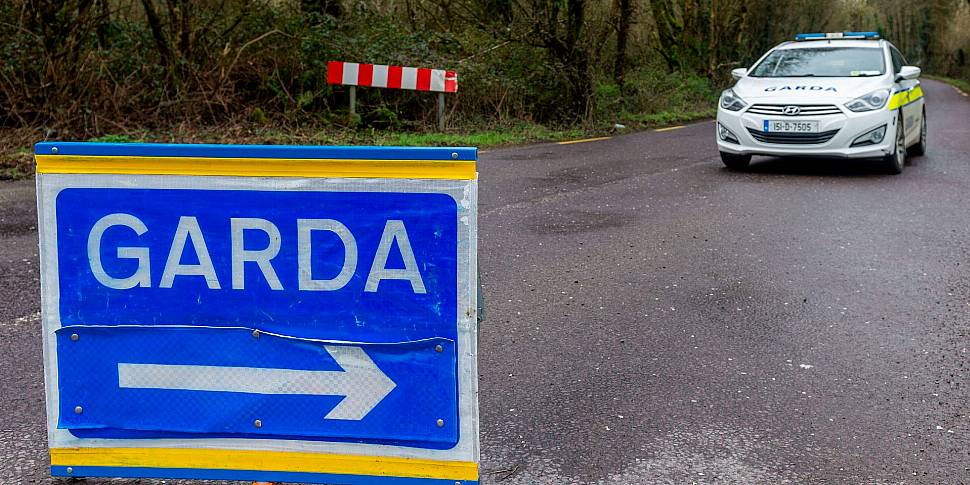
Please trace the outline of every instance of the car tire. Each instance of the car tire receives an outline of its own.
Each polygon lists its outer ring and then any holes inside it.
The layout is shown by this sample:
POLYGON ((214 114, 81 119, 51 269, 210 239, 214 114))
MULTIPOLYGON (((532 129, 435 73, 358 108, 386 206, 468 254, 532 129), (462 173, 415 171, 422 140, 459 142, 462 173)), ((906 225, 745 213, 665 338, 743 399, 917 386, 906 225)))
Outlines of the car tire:
POLYGON ((883 163, 889 174, 899 174, 903 171, 906 161, 905 133, 903 127, 902 114, 898 115, 895 133, 895 148, 893 152, 883 157, 883 163))
POLYGON ((720 154, 721 160, 728 169, 738 171, 742 171, 748 167, 752 157, 751 155, 741 155, 728 153, 722 151, 720 154))
POLYGON ((921 156, 925 155, 927 143, 927 130, 926 113, 924 108, 922 113, 921 126, 920 138, 918 142, 908 149, 908 154, 912 156, 921 156))

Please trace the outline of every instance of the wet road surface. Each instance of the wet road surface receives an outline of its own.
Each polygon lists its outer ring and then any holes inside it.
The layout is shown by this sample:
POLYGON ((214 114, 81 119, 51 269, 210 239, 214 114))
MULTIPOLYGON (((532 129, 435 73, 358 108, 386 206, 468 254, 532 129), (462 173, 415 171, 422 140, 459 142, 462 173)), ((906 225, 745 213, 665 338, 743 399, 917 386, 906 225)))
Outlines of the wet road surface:
MULTIPOLYGON (((717 158, 711 121, 672 131, 638 133, 596 142, 503 149, 481 154, 480 257, 488 317, 481 327, 480 348, 483 484, 798 483, 957 483, 970 481, 970 392, 967 388, 970 303, 970 102, 945 84, 924 81, 929 117, 929 151, 898 176, 884 175, 876 164, 856 161, 756 159, 748 173, 726 172, 717 158)), ((0 394, 0 407, 7 418, 0 428, 0 483, 48 483, 38 309, 36 230, 32 181, 0 184, 0 394)), ((156 482, 87 480, 91 484, 156 482)))

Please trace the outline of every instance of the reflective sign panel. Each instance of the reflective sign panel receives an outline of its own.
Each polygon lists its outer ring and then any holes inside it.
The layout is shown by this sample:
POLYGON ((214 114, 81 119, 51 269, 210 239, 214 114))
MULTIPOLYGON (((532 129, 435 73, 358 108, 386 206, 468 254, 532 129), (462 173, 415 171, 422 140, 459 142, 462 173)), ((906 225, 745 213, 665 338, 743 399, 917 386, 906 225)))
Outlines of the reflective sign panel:
POLYGON ((56 475, 239 479, 341 483, 477 482, 478 449, 475 296, 476 181, 474 149, 427 149, 44 143, 37 146, 43 285, 43 313, 52 472, 56 475))

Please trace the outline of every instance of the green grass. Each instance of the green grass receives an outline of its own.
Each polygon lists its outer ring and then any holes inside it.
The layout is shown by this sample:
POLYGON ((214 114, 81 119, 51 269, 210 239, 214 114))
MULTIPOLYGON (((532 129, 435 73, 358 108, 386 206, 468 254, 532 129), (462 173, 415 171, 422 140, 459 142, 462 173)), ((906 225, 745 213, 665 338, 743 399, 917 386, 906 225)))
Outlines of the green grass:
POLYGON ((716 116, 716 108, 695 111, 667 111, 645 114, 622 113, 617 116, 617 122, 626 127, 618 129, 609 124, 579 128, 556 129, 534 124, 522 123, 504 127, 470 131, 466 133, 408 132, 357 132, 354 142, 361 144, 409 146, 473 146, 484 148, 542 142, 550 142, 577 139, 587 137, 626 133, 642 129, 672 125, 716 116))
POLYGON ((373 144, 380 145, 415 146, 474 146, 482 148, 513 145, 546 141, 557 141, 585 136, 593 130, 572 129, 560 130, 551 129, 538 125, 525 124, 497 129, 489 129, 464 133, 439 133, 435 132, 417 133, 387 133, 379 134, 373 138, 373 144))
MULTIPOLYGON (((145 142, 334 145, 419 146, 471 146, 483 148, 569 140, 608 135, 613 135, 714 117, 716 109, 702 109, 697 111, 663 111, 655 113, 618 113, 615 121, 624 126, 618 129, 612 122, 578 127, 556 128, 525 122, 469 128, 462 132, 422 132, 367 129, 334 129, 292 128, 277 126, 245 125, 200 127, 155 131, 139 131, 123 134, 108 134, 87 139, 91 142, 120 143, 145 142)), ((29 177, 34 171, 31 146, 21 145, 23 141, 37 135, 20 131, 0 131, 0 146, 17 147, 0 150, 0 180, 29 177)))
POLYGON ((619 118, 621 123, 629 124, 637 128, 648 128, 692 121, 700 119, 712 118, 716 116, 716 108, 696 111, 665 111, 656 113, 640 114, 632 114, 624 113, 619 118))
MULTIPOLYGON (((219 127, 197 129, 180 132, 140 133, 136 139, 151 142, 192 143, 291 144, 318 145, 427 146, 474 146, 482 148, 548 141, 556 141, 609 132, 612 125, 606 125, 583 128, 551 128, 532 123, 519 122, 507 124, 465 128, 461 131, 436 132, 432 131, 414 131, 367 128, 352 129, 330 128, 321 129, 307 128, 286 128, 275 126, 248 126, 243 129, 219 127)), ((99 137, 100 142, 108 137, 99 137)))
POLYGON ((970 81, 959 79, 933 75, 924 75, 924 77, 947 83, 956 87, 965 93, 970 94, 970 81))

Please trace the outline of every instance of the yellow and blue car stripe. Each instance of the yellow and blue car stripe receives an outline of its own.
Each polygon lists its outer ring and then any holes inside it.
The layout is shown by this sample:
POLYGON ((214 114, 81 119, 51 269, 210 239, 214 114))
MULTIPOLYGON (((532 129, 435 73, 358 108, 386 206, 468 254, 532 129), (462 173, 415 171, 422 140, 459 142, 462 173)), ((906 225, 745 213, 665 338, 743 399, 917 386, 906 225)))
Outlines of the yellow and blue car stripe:
POLYGON ((920 85, 918 84, 909 89, 893 93, 888 102, 887 106, 890 111, 895 110, 914 102, 923 97, 923 92, 920 85))

